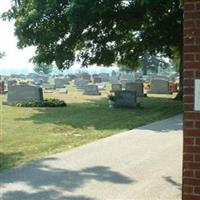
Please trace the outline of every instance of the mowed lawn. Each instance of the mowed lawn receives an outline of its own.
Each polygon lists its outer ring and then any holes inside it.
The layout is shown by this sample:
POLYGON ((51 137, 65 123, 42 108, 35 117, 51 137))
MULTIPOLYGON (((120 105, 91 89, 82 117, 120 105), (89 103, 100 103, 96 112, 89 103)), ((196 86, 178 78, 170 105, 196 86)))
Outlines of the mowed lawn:
MULTIPOLYGON (((152 122, 170 117, 182 112, 182 107, 181 102, 175 101, 169 98, 148 97, 138 99, 141 104, 141 108, 133 109, 113 109, 108 107, 108 101, 107 99, 108 91, 104 91, 101 96, 88 96, 84 95, 71 86, 69 88, 69 94, 64 95, 57 92, 53 94, 45 94, 45 97, 53 97, 65 100, 69 106, 62 108, 24 108, 1 105, 1 113, 0 154, 0 170, 6 169, 28 161, 40 158, 44 156, 59 152, 65 151, 83 144, 91 142, 101 138, 107 137, 117 133, 135 128, 152 122)), ((5 98, 4 94, 0 96, 1 101, 5 98)))

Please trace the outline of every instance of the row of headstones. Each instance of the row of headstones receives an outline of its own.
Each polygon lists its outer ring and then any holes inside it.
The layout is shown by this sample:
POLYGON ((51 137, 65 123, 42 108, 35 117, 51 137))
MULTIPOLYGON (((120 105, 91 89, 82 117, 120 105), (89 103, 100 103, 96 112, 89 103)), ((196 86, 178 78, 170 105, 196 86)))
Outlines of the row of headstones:
MULTIPOLYGON (((3 102, 6 104, 10 105, 15 103, 18 102, 26 100, 32 100, 43 101, 43 91, 41 87, 28 85, 14 85, 16 86, 12 86, 9 91, 7 97, 7 102, 3 102)), ((117 95, 120 96, 119 100, 115 102, 115 106, 118 107, 118 106, 127 107, 135 107, 136 105, 136 92, 126 91, 122 91, 120 92, 116 92, 117 95)), ((90 85, 88 87, 89 91, 86 92, 90 92, 92 90, 96 89, 94 86, 90 85)))
POLYGON ((75 87, 80 90, 84 92, 83 94, 90 95, 99 95, 102 94, 98 91, 103 90, 106 88, 106 84, 105 83, 101 83, 91 84, 90 83, 88 80, 78 79, 77 78, 74 82, 75 87))
MULTIPOLYGON (((112 84, 112 91, 114 92, 118 91, 122 91, 123 88, 128 91, 136 91, 137 95, 142 97, 143 95, 144 97, 144 87, 143 82, 129 82, 125 83, 125 86, 121 84, 112 84)), ((159 94, 170 94, 171 92, 169 86, 169 82, 165 80, 155 80, 157 79, 151 81, 151 83, 150 91, 148 91, 148 93, 159 94)))
MULTIPOLYGON (((17 102, 28 100, 33 100, 42 101, 43 99, 43 90, 42 88, 38 86, 28 85, 12 85, 14 86, 10 86, 9 91, 8 89, 7 101, 3 103, 8 104, 13 104, 17 102)), ((100 95, 98 88, 96 85, 88 85, 85 89, 84 94, 89 95, 100 95)), ((67 93, 66 90, 67 92, 66 88, 60 88, 59 91, 61 93, 67 93)))
MULTIPOLYGON (((133 92, 132 91, 136 92, 137 96, 142 97, 144 96, 144 90, 143 83, 131 82, 127 83, 126 83, 125 87, 125 91, 129 91, 133 92)), ((111 92, 118 92, 123 90, 123 88, 122 84, 112 84, 111 88, 111 92)))

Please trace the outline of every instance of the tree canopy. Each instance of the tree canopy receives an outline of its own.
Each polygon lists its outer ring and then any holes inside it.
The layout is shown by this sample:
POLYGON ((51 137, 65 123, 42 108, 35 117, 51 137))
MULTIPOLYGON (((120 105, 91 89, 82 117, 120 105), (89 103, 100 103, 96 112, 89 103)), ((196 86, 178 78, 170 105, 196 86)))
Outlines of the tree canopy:
POLYGON ((158 55, 150 55, 147 51, 139 60, 140 66, 142 69, 144 75, 147 75, 147 72, 150 71, 152 73, 158 73, 159 68, 162 69, 164 69, 169 68, 171 63, 167 62, 162 56, 158 55))
POLYGON ((85 0, 15 0, 11 9, 3 15, 4 19, 15 19, 15 33, 18 39, 18 47, 22 48, 33 45, 37 48, 35 57, 33 59, 34 62, 51 64, 55 61, 59 68, 69 68, 77 60, 81 62, 83 66, 93 64, 109 66, 115 63, 125 65, 133 68, 139 64, 139 57, 148 51, 151 55, 158 53, 172 57, 178 53, 179 56, 182 49, 182 11, 179 0, 85 0))
POLYGON ((39 65, 34 66, 33 70, 38 73, 41 73, 46 74, 46 75, 51 73, 53 69, 51 68, 54 68, 50 65, 44 64, 46 63, 40 63, 42 64, 37 64, 39 65))
POLYGON ((0 59, 4 57, 6 55, 5 52, 0 52, 0 59))

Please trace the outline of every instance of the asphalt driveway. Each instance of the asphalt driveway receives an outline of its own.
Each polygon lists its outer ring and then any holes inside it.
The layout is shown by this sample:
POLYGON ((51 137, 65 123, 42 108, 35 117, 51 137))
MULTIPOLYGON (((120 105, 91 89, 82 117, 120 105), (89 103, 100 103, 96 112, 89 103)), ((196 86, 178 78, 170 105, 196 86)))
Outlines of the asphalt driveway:
POLYGON ((34 162, 0 173, 0 199, 5 200, 181 200, 181 183, 182 161, 182 116, 180 115, 172 118, 109 137, 90 144, 79 147, 67 152, 56 154, 34 162))

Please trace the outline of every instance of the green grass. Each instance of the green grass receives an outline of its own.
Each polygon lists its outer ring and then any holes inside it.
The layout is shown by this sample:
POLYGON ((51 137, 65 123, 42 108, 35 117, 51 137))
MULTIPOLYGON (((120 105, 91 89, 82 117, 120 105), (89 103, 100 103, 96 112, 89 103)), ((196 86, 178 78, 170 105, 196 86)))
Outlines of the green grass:
POLYGON ((108 108, 107 96, 107 92, 103 92, 102 96, 86 96, 81 94, 77 90, 73 89, 68 95, 61 95, 57 93, 53 94, 47 94, 46 97, 53 97, 63 99, 68 103, 68 107, 60 108, 26 108, 6 106, 1 106, 1 117, 2 121, 1 126, 0 151, 0 170, 6 169, 28 161, 40 158, 47 155, 68 150, 75 147, 124 131, 159 120, 167 118, 177 114, 181 112, 182 106, 180 102, 164 98, 155 98, 151 97, 138 99, 141 102, 142 108, 132 109, 114 109, 108 108))

